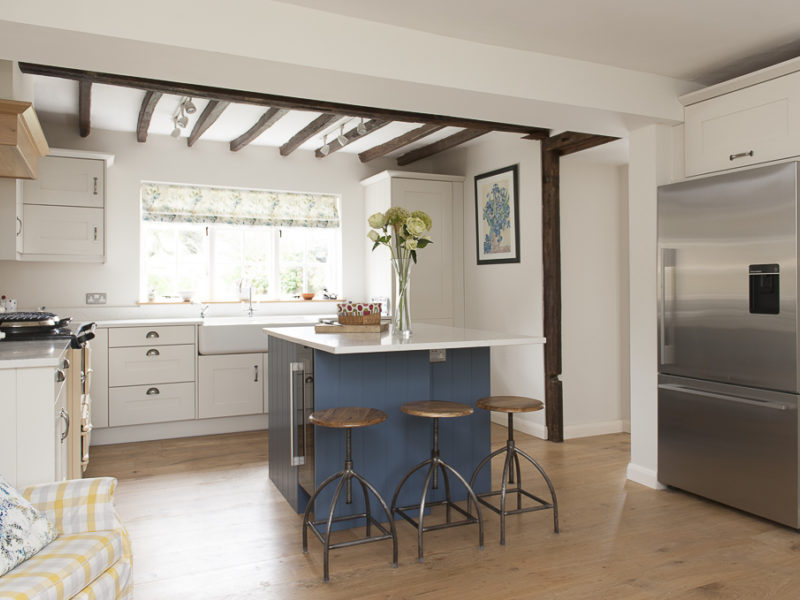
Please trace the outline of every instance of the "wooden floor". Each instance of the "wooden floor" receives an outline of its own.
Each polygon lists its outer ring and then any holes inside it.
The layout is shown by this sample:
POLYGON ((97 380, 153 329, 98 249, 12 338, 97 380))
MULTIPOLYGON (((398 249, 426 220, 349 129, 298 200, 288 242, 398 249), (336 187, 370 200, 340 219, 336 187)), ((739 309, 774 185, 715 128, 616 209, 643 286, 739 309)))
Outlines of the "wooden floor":
MULTIPOLYGON (((400 541, 400 567, 392 570, 390 541, 336 550, 331 554, 331 583, 321 583, 322 558, 319 544, 312 536, 307 556, 300 551, 301 517, 295 514, 268 480, 266 432, 94 447, 89 476, 110 475, 118 476, 117 507, 133 539, 136 600, 185 598, 200 599, 298 598, 331 599, 391 598, 452 599, 484 598, 609 599, 794 599, 800 597, 800 539, 795 531, 674 490, 657 491, 626 481, 625 471, 629 458, 629 436, 619 434, 571 440, 555 445, 518 433, 518 445, 540 460, 554 482, 560 503, 561 534, 554 534, 550 510, 508 517, 506 546, 499 546, 499 517, 486 510, 486 546, 479 552, 475 526, 428 533, 425 537, 425 563, 416 563, 416 531, 405 522, 397 522, 400 541)), ((506 429, 493 424, 493 447, 503 443, 506 429)), ((531 482, 536 475, 524 473, 531 482)))

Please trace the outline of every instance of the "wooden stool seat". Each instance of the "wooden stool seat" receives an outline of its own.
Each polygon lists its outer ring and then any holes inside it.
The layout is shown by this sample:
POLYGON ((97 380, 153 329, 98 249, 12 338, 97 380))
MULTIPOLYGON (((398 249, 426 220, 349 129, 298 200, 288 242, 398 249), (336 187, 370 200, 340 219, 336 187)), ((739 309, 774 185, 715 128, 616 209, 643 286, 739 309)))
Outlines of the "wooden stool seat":
POLYGON ((313 412, 309 417, 309 421, 315 425, 332 428, 354 428, 370 426, 384 422, 387 418, 386 413, 378 409, 363 407, 336 407, 313 412))
POLYGON ((544 404, 539 400, 531 398, 516 396, 491 396, 479 399, 476 405, 480 408, 485 410, 498 412, 513 413, 532 412, 544 409, 544 404))
POLYGON ((445 418, 466 416, 472 414, 474 410, 470 406, 460 403, 448 401, 419 401, 402 404, 401 409, 404 413, 416 416, 434 418, 445 418))

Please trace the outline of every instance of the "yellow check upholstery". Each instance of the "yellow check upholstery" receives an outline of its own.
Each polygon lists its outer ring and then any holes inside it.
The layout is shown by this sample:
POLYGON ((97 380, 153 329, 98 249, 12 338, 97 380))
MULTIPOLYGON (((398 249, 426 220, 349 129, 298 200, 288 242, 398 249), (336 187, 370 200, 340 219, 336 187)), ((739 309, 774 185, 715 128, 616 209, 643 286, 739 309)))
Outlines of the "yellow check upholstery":
POLYGON ((35 507, 45 513, 61 535, 39 553, 0 578, 0 600, 66 600, 74 597, 83 600, 124 599, 132 597, 132 583, 130 542, 113 506, 113 494, 117 481, 112 478, 95 478, 32 486, 22 493, 35 507))

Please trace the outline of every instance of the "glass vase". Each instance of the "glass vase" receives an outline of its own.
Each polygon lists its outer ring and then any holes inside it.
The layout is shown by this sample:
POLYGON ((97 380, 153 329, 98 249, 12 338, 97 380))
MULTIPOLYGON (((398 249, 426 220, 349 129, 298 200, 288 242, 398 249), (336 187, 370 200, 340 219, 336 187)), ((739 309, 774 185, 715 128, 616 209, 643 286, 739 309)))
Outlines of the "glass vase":
POLYGON ((411 258, 391 259, 395 275, 394 297, 393 310, 393 329, 396 334, 408 339, 411 335, 410 298, 410 274, 412 262, 411 258))

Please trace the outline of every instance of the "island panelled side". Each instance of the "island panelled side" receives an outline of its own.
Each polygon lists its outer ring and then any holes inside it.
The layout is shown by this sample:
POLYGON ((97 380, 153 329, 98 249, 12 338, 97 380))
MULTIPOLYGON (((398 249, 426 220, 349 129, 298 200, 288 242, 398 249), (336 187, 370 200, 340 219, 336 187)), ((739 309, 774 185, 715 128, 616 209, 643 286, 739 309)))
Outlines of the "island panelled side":
MULTIPOLYGON (((399 408, 406 402, 425 400, 448 400, 475 406, 478 399, 490 395, 490 348, 447 349, 446 362, 430 362, 429 351, 379 352, 340 355, 313 349, 313 390, 307 390, 306 395, 313 394, 315 410, 343 406, 360 406, 377 408, 386 412, 388 418, 384 423, 356 430, 353 435, 353 457, 355 469, 374 485, 389 505, 395 489, 404 474, 416 464, 430 457, 432 442, 432 420, 407 415, 399 408)), ((291 363, 303 361, 310 348, 269 336, 269 397, 270 409, 269 462, 270 478, 297 512, 303 512, 309 496, 300 484, 298 476, 301 467, 292 464, 290 445, 294 436, 295 445, 309 432, 301 426, 310 413, 297 407, 294 415, 289 414, 292 374, 291 363), (292 424, 296 435, 289 435, 292 424)), ((490 421, 488 412, 476 410, 471 416, 440 420, 440 449, 442 457, 468 480, 477 464, 490 450, 490 421)), ((313 457, 314 467, 312 477, 314 488, 342 468, 344 461, 344 431, 317 427, 307 461, 313 457)), ((424 476, 418 472, 398 500, 399 505, 418 503, 424 476)), ((363 511, 361 489, 354 489, 352 505, 339 502, 336 516, 363 511)), ((315 513, 327 512, 335 487, 330 485, 317 499, 315 513)), ((485 469, 475 486, 477 491, 489 490, 489 471, 485 469)), ((466 499, 463 487, 451 477, 451 488, 455 499, 466 499)), ((430 500, 440 499, 445 488, 440 476, 439 490, 429 495, 430 500)), ((301 393, 296 381, 294 395, 301 393)))

